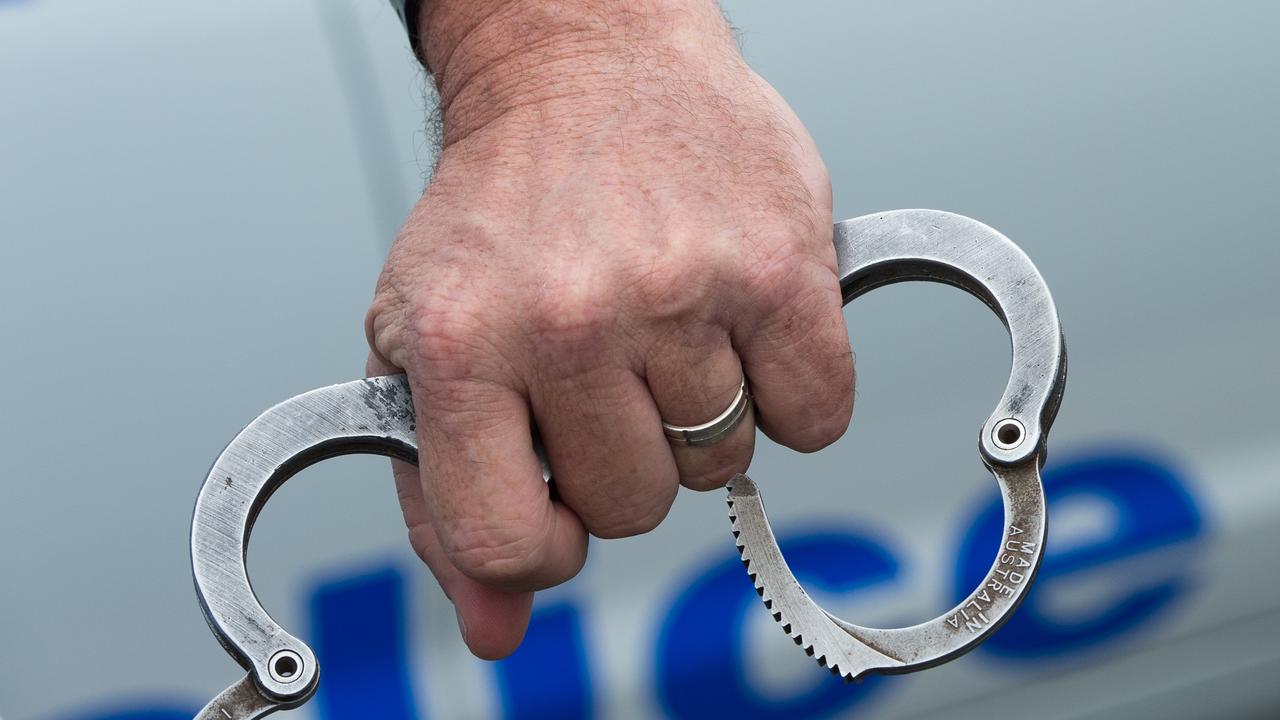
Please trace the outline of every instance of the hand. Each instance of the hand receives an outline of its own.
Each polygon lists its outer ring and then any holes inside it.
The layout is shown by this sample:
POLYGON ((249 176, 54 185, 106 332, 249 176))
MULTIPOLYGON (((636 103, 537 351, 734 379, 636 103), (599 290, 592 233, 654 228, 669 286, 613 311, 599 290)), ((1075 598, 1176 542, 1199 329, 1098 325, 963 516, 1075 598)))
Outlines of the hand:
POLYGON ((749 464, 755 438, 751 422, 712 447, 672 448, 660 422, 690 425, 710 420, 729 405, 745 372, 756 402, 759 426, 773 439, 800 451, 815 451, 841 436, 851 415, 854 376, 832 246, 830 180, 805 128, 773 89, 746 66, 716 6, 707 0, 517 2, 490 9, 485 2, 441 1, 422 8, 423 48, 441 91, 444 143, 434 178, 390 251, 367 321, 371 375, 407 371, 417 408, 421 472, 400 463, 395 478, 411 542, 455 605, 467 645, 480 658, 501 658, 518 647, 529 618, 533 592, 571 579, 585 563, 588 534, 611 539, 648 532, 665 517, 681 485, 698 490, 717 488, 749 464), (550 497, 530 442, 536 424, 556 478, 557 500, 550 497))

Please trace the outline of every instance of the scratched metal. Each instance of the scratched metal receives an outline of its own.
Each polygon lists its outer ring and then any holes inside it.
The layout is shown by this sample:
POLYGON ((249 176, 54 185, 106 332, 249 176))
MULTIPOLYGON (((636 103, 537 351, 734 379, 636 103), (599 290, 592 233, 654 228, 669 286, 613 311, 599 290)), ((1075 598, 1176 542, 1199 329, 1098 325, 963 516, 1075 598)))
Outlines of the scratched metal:
POLYGON ((820 664, 849 681, 869 672, 902 673, 932 667, 969 651, 998 628, 1018 606, 1032 582, 1042 559, 1046 532, 1046 509, 1039 471, 1044 459, 1046 437, 1057 411, 1065 385, 1066 355, 1059 319, 1046 284, 1026 255, 1002 234, 972 219, 938 211, 906 210, 860 217, 837 224, 835 238, 845 302, 883 285, 912 280, 941 282, 959 287, 982 299, 1006 324, 1012 344, 1011 372, 1004 394, 979 433, 980 455, 997 479, 1006 509, 1001 547, 985 579, 965 600, 943 616, 909 628, 879 629, 861 627, 828 614, 810 598, 788 568, 770 528, 756 484, 744 475, 736 476, 729 486, 730 521, 742 558, 760 596, 786 633, 820 664), (1002 439, 997 429, 1008 426, 1017 430, 1002 439))
MULTIPOLYGON (((866 672, 907 672, 942 663, 976 646, 1008 617, 1024 596, 1044 555, 1045 507, 1039 476, 1044 447, 1065 383, 1066 355, 1057 314, 1045 283, 1026 255, 1003 235, 970 218, 933 210, 905 210, 864 216, 836 224, 834 235, 845 302, 879 286, 909 280, 944 282, 970 291, 995 311, 1009 330, 1012 348, 1011 376, 1002 398, 979 434, 980 455, 997 478, 1005 503, 1005 530, 1001 548, 984 583, 950 613, 912 628, 882 630, 859 627, 829 615, 812 601, 786 566, 769 525, 756 484, 739 475, 729 487, 730 519, 743 559, 766 604, 787 633, 828 668, 850 680, 866 672), (1010 426, 1014 435, 998 434, 1010 426)), ((300 469, 331 456, 356 453, 382 454, 417 463, 415 418, 407 380, 403 375, 355 381, 311 391, 273 407, 248 425, 220 455, 202 486, 193 517, 191 548, 196 593, 211 629, 248 675, 212 701, 198 717, 255 718, 306 702, 317 686, 320 670, 312 650, 273 621, 254 595, 244 563, 252 524, 272 492, 300 469), (292 651, 296 664, 276 665, 282 654, 292 651)))
POLYGON ((196 715, 194 720, 253 720, 263 717, 286 707, 291 707, 304 701, 308 696, 299 699, 297 703, 286 704, 265 697, 258 689, 251 673, 222 692, 211 701, 196 715))
POLYGON ((310 464, 341 454, 364 453, 380 454, 416 462, 415 420, 408 385, 403 375, 357 381, 310 391, 269 409, 238 434, 215 461, 196 501, 191 534, 191 560, 198 598, 209 625, 226 650, 246 669, 266 696, 283 703, 305 698, 315 690, 319 669, 314 655, 307 645, 281 628, 263 609, 252 590, 246 570, 246 550, 254 520, 269 497, 285 480, 310 464), (286 649, 297 653, 301 664, 286 680, 273 676, 270 660, 286 649))

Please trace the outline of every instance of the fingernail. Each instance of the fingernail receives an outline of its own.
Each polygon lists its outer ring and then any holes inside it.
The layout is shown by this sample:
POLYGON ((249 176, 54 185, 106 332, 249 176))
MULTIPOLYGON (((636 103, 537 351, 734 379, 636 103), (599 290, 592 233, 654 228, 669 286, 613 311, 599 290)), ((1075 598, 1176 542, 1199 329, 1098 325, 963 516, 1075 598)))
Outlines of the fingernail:
POLYGON ((460 634, 465 642, 467 638, 467 630, 465 621, 460 610, 455 607, 455 613, 460 634))

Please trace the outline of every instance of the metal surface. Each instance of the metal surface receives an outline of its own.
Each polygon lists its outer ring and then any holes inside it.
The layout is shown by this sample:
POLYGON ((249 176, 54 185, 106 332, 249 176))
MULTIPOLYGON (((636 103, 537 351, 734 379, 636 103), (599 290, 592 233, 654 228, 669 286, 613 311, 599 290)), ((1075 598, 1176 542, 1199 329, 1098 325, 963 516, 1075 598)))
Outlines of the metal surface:
MULTIPOLYGON (((730 485, 731 521, 742 555, 761 595, 785 630, 826 666, 849 679, 868 671, 905 672, 941 663, 975 646, 1007 618, 1031 584, 1043 553, 1045 506, 1039 475, 1045 440, 1060 399, 1066 371, 1065 351, 1056 312, 1043 280, 1025 255, 1004 236, 974 220, 939 211, 907 210, 860 217, 835 225, 835 238, 845 302, 881 285, 908 280, 928 280, 956 285, 978 296, 1001 317, 1009 330, 1014 352, 1009 382, 997 408, 980 432, 980 454, 997 478, 1005 503, 1005 529, 1001 550, 983 583, 951 613, 915 627, 891 630, 865 629, 830 616, 810 600, 787 567, 768 524, 757 488, 743 475, 730 485)), ((198 598, 212 631, 249 674, 211 702, 198 717, 255 718, 305 702, 315 690, 320 670, 311 648, 276 624, 257 601, 246 572, 245 555, 254 520, 273 491, 292 475, 314 462, 342 454, 374 453, 416 462, 415 418, 406 377, 392 376, 355 381, 311 391, 269 409, 237 435, 215 462, 197 498, 191 534, 192 567, 198 598)))
POLYGON ((756 484, 741 474, 729 484, 730 519, 741 556, 764 603, 791 638, 822 665, 849 681, 869 672, 903 673, 938 665, 975 647, 1011 616, 1032 583, 1043 557, 1047 513, 1039 472, 1044 460, 1044 445, 1063 392, 1066 370, 1065 347, 1056 310, 1044 281, 1025 254, 1004 236, 975 220, 936 211, 910 210, 864 216, 837 224, 835 237, 845 302, 880 286, 908 280, 936 281, 957 286, 982 299, 1007 325, 1012 343, 1011 373, 1005 392, 979 434, 980 454, 997 479, 1004 503, 1004 528, 999 552, 982 583, 945 615, 912 627, 896 629, 866 629, 830 615, 810 599, 788 568, 768 523, 756 484))
POLYGON ((293 707, 304 702, 307 698, 301 698, 293 703, 285 703, 265 697, 259 690, 251 672, 215 697, 195 716, 195 720, 252 720, 266 716, 278 710, 293 707))
POLYGON ((679 426, 662 422, 664 433, 673 444, 695 447, 711 445, 725 438, 751 414, 753 401, 744 377, 734 398, 726 409, 714 418, 706 422, 692 426, 679 426))
POLYGON ((266 411, 241 431, 216 460, 198 496, 194 512, 191 539, 192 568, 199 601, 210 626, 226 650, 247 670, 267 706, 253 710, 262 714, 305 701, 315 689, 320 669, 310 648, 275 623, 258 602, 249 582, 245 565, 248 540, 257 515, 274 490, 288 478, 310 464, 342 454, 365 453, 381 454, 416 463, 415 419, 406 379, 401 376, 358 381, 314 390, 291 399, 266 411), (285 679, 274 664, 284 650, 294 652, 298 666, 285 679))

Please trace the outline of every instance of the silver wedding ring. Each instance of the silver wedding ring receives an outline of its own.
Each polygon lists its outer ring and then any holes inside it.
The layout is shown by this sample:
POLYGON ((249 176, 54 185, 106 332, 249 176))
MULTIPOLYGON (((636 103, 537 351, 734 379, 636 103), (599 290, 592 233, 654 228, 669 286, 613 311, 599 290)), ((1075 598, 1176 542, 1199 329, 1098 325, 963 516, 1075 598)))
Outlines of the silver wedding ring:
POLYGON ((690 426, 679 426, 662 422, 664 433, 673 444, 692 447, 712 445, 728 436, 747 416, 752 407, 752 400, 744 377, 735 397, 727 409, 711 420, 701 424, 690 426))

